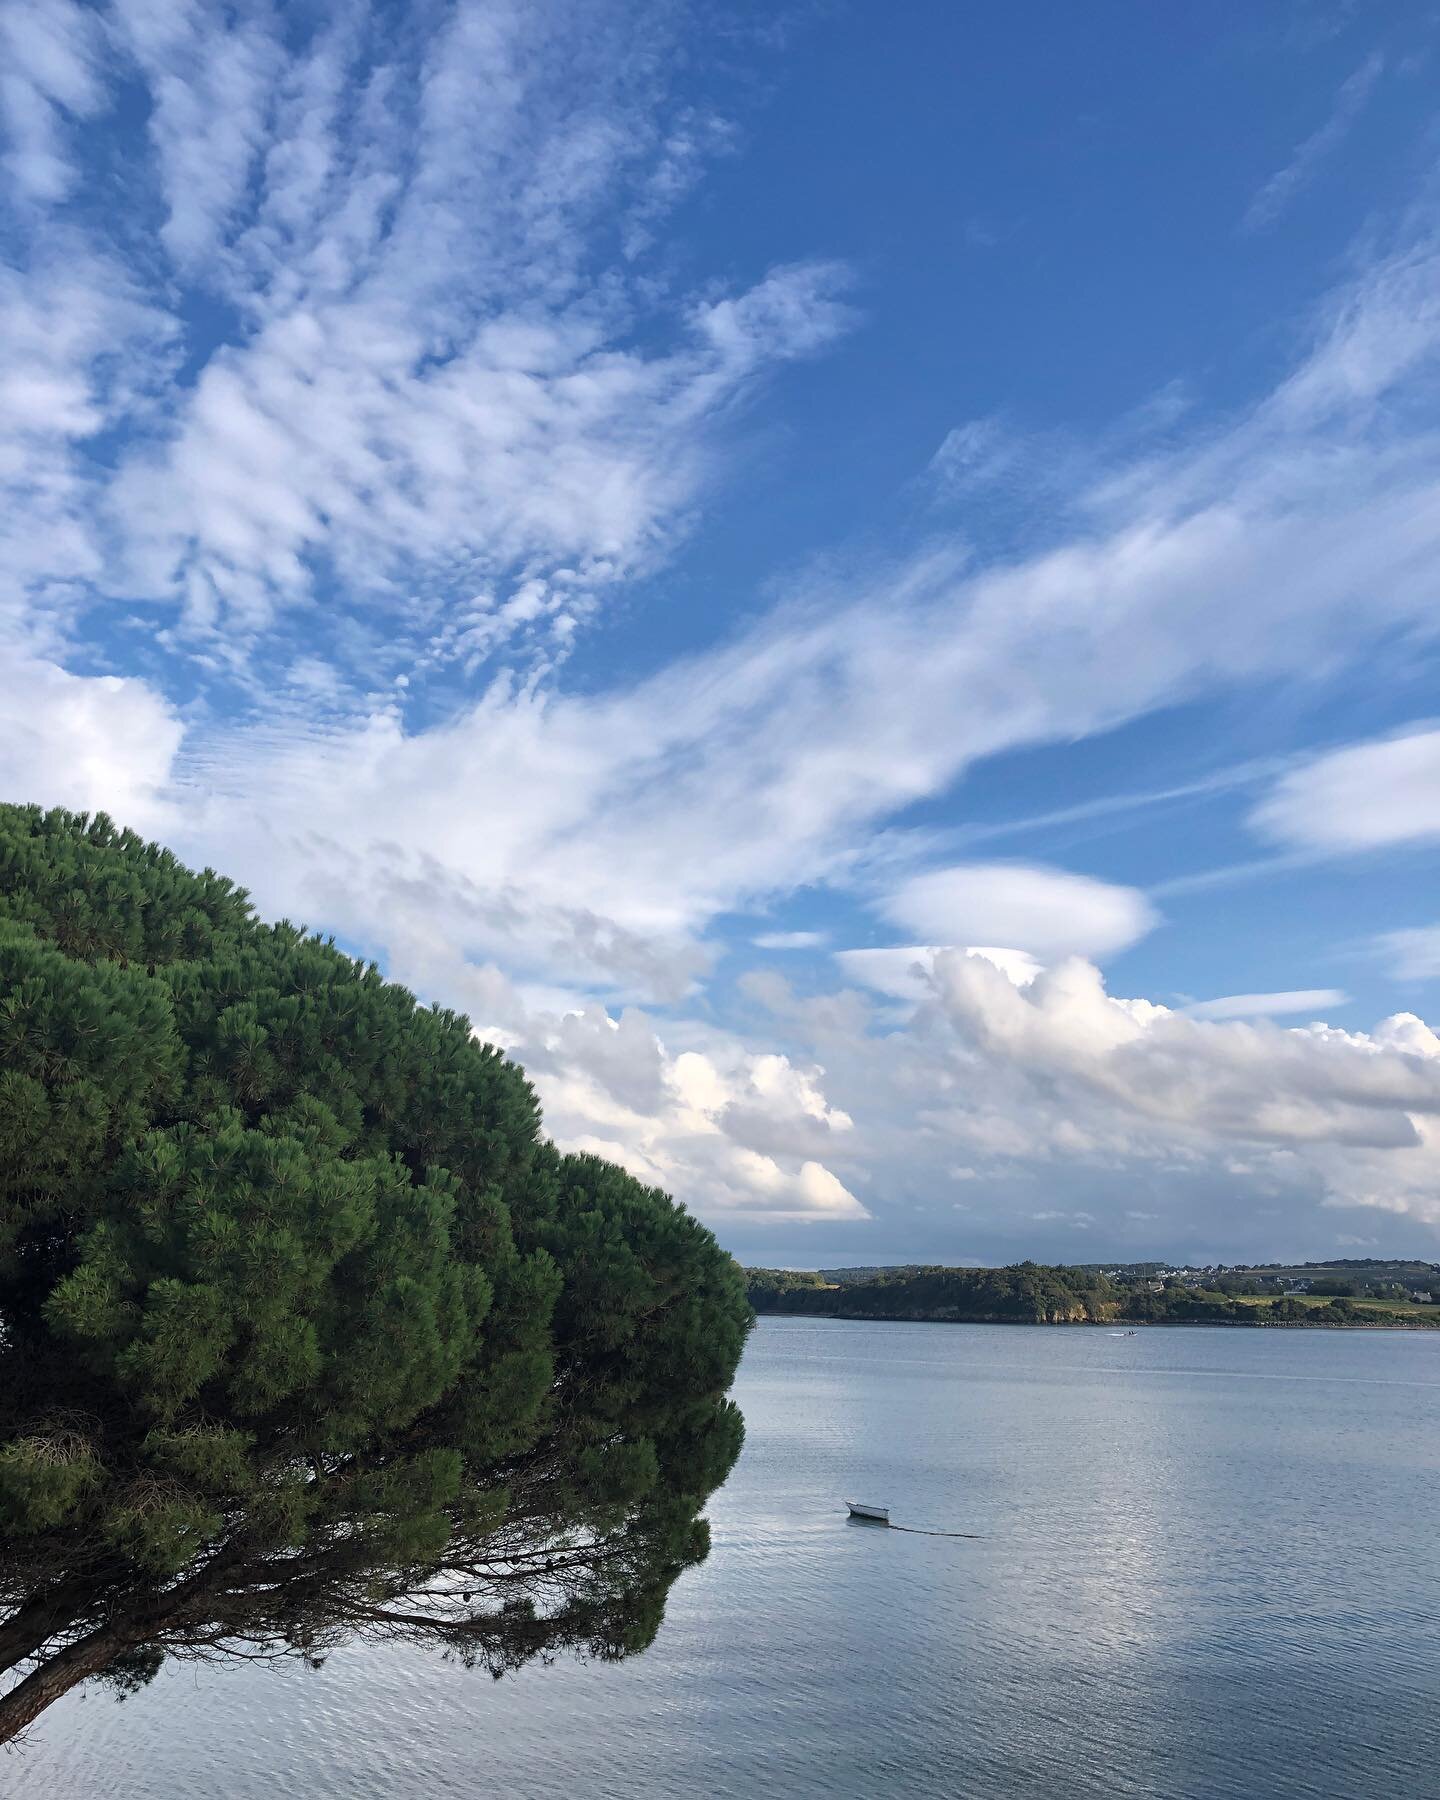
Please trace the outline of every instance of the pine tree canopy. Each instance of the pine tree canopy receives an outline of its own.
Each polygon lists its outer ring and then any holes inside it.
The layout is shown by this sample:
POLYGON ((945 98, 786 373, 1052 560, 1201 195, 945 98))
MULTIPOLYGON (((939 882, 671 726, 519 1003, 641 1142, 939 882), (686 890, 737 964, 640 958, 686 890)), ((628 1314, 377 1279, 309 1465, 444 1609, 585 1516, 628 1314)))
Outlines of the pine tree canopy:
POLYGON ((602 1159, 562 1154, 541 1137, 537 1099, 519 1067, 477 1042, 466 1018, 416 998, 314 934, 258 920, 243 890, 98 817, 0 805, 0 1605, 0 1668, 90 1640, 100 1617, 137 1622, 120 1649, 242 1631, 303 1648, 335 1623, 359 1629, 411 1618, 501 1664, 555 1636, 616 1655, 646 1638, 673 1573, 705 1552, 699 1509, 739 1452, 741 1419, 725 1396, 751 1319, 739 1270, 685 1209, 602 1159), (473 1598, 502 1571, 510 1581, 506 1648, 473 1598))

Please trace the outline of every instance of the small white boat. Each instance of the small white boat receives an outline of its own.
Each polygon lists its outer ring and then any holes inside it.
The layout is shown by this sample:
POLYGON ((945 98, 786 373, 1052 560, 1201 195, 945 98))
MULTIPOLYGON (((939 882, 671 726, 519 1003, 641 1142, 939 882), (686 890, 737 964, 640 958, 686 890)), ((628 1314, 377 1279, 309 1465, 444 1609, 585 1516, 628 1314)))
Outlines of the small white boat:
POLYGON ((858 1503, 851 1501, 847 1503, 850 1517, 888 1525, 889 1521, 888 1508, 858 1503))

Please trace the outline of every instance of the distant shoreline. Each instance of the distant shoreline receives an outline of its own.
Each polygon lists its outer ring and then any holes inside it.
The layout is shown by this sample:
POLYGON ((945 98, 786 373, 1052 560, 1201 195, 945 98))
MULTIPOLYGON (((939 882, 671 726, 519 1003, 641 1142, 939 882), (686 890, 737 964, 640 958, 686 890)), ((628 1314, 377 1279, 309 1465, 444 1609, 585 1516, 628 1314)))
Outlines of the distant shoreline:
POLYGON ((1440 1329, 1440 1308, 1431 1297, 1440 1287, 1440 1264, 1367 1265, 1339 1270, 1318 1270, 1303 1278, 1248 1269, 1169 1270, 1157 1276, 1148 1265, 1107 1269, 1091 1265, 1043 1265, 1025 1263, 996 1268, 925 1266, 807 1271, 747 1268, 747 1296, 756 1314, 938 1323, 1092 1325, 1122 1330, 1157 1324, 1216 1324, 1252 1329, 1440 1329))
POLYGON ((1409 1321, 1371 1320, 1347 1322, 1324 1320, 1226 1319, 1108 1320, 1084 1319, 962 1318, 936 1314, 894 1313, 823 1310, 808 1311, 795 1307, 777 1308, 755 1307, 756 1318, 803 1318, 865 1323, 930 1323, 946 1325, 983 1325, 1001 1327, 1079 1328, 1112 1332, 1201 1327, 1227 1329, 1281 1331, 1405 1331, 1428 1332, 1440 1329, 1440 1321, 1433 1325, 1409 1321))

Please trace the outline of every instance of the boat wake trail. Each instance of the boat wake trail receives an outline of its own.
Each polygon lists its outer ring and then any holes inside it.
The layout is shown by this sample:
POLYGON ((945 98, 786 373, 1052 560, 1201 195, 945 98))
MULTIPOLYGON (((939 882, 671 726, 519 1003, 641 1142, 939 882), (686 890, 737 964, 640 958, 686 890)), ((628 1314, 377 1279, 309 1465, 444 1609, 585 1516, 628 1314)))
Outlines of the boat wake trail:
POLYGON ((936 1537, 980 1540, 984 1534, 962 1532, 930 1530, 919 1528, 904 1527, 892 1524, 888 1527, 893 1531, 907 1532, 914 1535, 927 1535, 936 1537))

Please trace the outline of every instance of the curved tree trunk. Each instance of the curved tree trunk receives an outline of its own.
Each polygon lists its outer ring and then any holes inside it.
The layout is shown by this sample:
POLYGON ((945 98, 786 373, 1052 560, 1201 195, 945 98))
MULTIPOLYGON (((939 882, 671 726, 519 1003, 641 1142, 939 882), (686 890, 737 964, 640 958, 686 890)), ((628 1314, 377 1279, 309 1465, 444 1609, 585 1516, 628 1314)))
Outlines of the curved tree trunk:
POLYGON ((39 1650, 48 1640, 83 1618, 96 1604, 99 1590, 93 1580, 56 1583, 29 1598, 0 1624, 0 1673, 6 1672, 39 1650))
POLYGON ((82 1638, 41 1664, 0 1699, 0 1744, 11 1742, 50 1705, 88 1678, 104 1671, 134 1641, 131 1633, 108 1625, 82 1638))
MULTIPOLYGON (((197 1605, 203 1614, 209 1592, 238 1557, 233 1549, 221 1554, 176 1587, 142 1599, 131 1595, 125 1603, 112 1587, 108 1603, 117 1607, 109 1622, 81 1635, 66 1647, 42 1659, 28 1675, 0 1697, 0 1745, 11 1741, 51 1704, 81 1682, 106 1670, 123 1651, 150 1641, 197 1605)), ((0 1674, 33 1656, 50 1639, 108 1602, 98 1599, 93 1582, 60 1583, 26 1602, 0 1628, 0 1674)))

